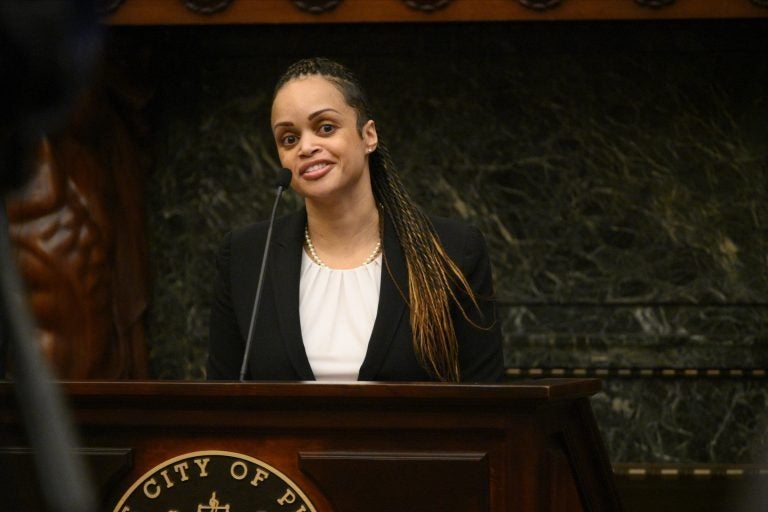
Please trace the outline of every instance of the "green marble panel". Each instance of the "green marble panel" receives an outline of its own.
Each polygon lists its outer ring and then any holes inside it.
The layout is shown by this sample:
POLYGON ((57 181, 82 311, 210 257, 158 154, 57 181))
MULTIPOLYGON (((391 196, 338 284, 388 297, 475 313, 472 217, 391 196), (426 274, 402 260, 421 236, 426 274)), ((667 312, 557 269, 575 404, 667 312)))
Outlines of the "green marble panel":
POLYGON ((593 397, 592 406, 612 462, 687 463, 765 463, 768 459, 768 387, 764 381, 695 380, 650 381, 629 379, 605 382, 603 391, 593 397))
MULTIPOLYGON (((147 183, 147 213, 152 255, 154 292, 147 324, 153 373, 157 378, 203 379, 208 309, 216 245, 232 227, 267 217, 273 199, 271 170, 278 166, 268 124, 272 85, 288 63, 307 55, 323 55, 339 59, 356 69, 368 86, 380 134, 387 143, 413 196, 430 212, 472 220, 486 233, 493 262, 508 367, 658 367, 765 368, 768 361, 768 25, 765 19, 706 22, 413 24, 150 28, 117 30, 115 35, 151 47, 157 84, 150 111, 156 163, 147 183)), ((744 462, 754 460, 764 443, 765 380, 610 379, 593 403, 613 461, 744 462)), ((289 193, 283 211, 301 206, 298 198, 289 193)))
POLYGON ((508 367, 657 368, 768 368, 768 307, 744 306, 645 306, 530 305, 523 307, 501 308, 502 331, 505 337, 505 354, 508 367))

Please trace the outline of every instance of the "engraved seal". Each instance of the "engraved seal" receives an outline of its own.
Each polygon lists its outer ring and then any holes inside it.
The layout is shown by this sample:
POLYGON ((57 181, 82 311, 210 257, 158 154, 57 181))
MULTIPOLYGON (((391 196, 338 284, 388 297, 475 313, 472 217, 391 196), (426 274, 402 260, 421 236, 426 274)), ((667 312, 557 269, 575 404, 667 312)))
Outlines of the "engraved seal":
POLYGON ((143 475, 126 491, 114 508, 113 512, 182 511, 209 512, 237 512, 246 510, 256 512, 276 510, 288 512, 316 512, 314 506, 300 488, 277 469, 259 460, 243 454, 223 451, 199 451, 188 453, 166 460, 143 475))

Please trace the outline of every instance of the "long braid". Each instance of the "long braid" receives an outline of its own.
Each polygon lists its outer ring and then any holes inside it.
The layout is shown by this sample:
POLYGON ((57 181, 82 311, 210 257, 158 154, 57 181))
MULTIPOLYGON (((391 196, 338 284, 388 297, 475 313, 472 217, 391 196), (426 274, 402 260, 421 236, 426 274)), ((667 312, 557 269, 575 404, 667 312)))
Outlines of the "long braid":
POLYGON ((374 194, 393 224, 397 237, 400 241, 407 263, 409 288, 408 297, 415 352, 420 362, 429 372, 442 381, 458 381, 460 377, 458 350, 458 343, 450 312, 451 301, 462 309, 454 290, 456 283, 466 293, 477 306, 475 295, 463 274, 443 248, 428 217, 410 198, 394 169, 388 150, 379 139, 376 153, 371 155, 371 175, 374 194))
MULTIPOLYGON (((468 318, 454 290, 457 286, 470 299, 479 311, 475 294, 461 271, 445 251, 427 215, 411 200, 398 176, 388 150, 379 137, 376 151, 369 156, 372 188, 376 200, 393 224, 396 236, 404 252, 408 274, 408 297, 400 290, 410 307, 410 321, 413 333, 414 351, 420 364, 438 380, 458 382, 460 378, 458 343, 450 311, 451 302, 456 304, 464 317, 468 318)), ((299 61, 292 65, 277 83, 275 94, 286 83, 296 77, 308 75, 321 75, 337 85, 347 101, 358 113, 358 126, 360 130, 371 116, 365 95, 356 77, 345 67, 328 59, 316 58, 299 61)))

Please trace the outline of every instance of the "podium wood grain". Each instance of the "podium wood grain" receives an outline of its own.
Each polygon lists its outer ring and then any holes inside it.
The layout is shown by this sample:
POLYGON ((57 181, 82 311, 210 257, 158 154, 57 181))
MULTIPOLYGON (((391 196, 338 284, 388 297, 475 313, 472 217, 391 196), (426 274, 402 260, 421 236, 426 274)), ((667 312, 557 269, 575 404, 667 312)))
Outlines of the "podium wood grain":
MULTIPOLYGON (((599 379, 543 379, 523 383, 499 385, 451 385, 416 383, 210 383, 188 382, 69 382, 60 384, 71 406, 82 442, 82 449, 94 471, 106 510, 111 510, 128 488, 149 471, 168 460, 187 453, 209 450, 234 452, 253 457, 279 470, 302 490, 320 511, 340 512, 373 511, 615 511, 621 509, 606 454, 590 408, 589 397, 600 389, 599 379)), ((15 469, 26 445, 11 384, 0 384, 0 459, 15 469)))

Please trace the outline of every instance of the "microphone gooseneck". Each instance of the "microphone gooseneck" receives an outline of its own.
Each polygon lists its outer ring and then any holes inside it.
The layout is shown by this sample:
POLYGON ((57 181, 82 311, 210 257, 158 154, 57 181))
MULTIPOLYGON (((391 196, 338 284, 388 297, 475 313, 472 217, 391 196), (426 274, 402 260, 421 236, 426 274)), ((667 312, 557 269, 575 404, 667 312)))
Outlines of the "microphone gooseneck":
POLYGON ((292 177, 291 171, 284 168, 276 170, 276 178, 273 185, 277 188, 276 196, 271 213, 260 269, 254 302, 252 310, 243 358, 240 371, 239 380, 244 383, 253 339, 253 334, 258 313, 264 278, 268 257, 272 232, 275 220, 278 205, 283 192, 289 185, 292 177))
POLYGON ((276 177, 274 183, 274 187, 281 187, 284 189, 288 187, 292 179, 292 175, 291 171, 285 168, 281 168, 276 171, 276 177))

